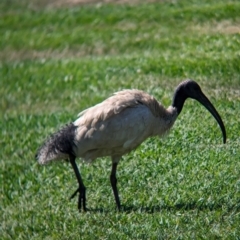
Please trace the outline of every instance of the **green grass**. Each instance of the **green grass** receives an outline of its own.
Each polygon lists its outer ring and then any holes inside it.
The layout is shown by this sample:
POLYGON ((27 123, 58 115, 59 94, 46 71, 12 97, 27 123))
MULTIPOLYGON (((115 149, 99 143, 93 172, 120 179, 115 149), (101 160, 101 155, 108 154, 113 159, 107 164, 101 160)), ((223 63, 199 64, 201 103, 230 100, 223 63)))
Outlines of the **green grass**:
POLYGON ((240 2, 220 0, 202 1, 164 1, 152 3, 141 2, 137 4, 98 4, 60 7, 56 8, 33 1, 1 1, 0 6, 0 187, 0 239, 240 239, 240 126, 239 122, 240 110, 240 2), (153 138, 146 141, 135 151, 123 157, 117 173, 120 196, 123 206, 123 212, 117 212, 109 180, 111 162, 109 158, 98 159, 95 163, 89 166, 78 161, 87 191, 87 204, 91 211, 84 213, 77 212, 77 199, 69 201, 70 196, 76 188, 77 184, 73 171, 68 163, 53 164, 46 166, 39 166, 34 157, 37 148, 48 135, 66 123, 75 120, 80 111, 101 101, 120 89, 135 88, 144 90, 153 95, 166 106, 170 105, 174 90, 178 83, 186 78, 192 78, 199 82, 204 92, 211 100, 221 115, 227 129, 227 144, 223 145, 220 129, 210 114, 194 100, 187 101, 183 110, 169 136, 163 139, 153 138))

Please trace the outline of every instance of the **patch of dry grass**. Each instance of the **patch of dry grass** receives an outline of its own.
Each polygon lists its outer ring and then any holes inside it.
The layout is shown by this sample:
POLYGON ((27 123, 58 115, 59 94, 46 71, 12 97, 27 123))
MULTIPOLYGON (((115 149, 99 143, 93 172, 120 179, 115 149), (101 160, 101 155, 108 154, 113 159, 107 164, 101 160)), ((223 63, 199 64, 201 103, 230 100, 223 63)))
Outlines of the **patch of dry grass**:
MULTIPOLYGON (((79 5, 84 5, 88 4, 89 5, 94 4, 98 4, 100 5, 109 3, 114 4, 126 4, 133 5, 143 3, 161 2, 165 1, 163 0, 49 0, 51 1, 46 0, 40 1, 41 0, 36 0, 32 2, 32 3, 34 7, 38 7, 43 8, 41 7, 56 8, 67 7, 71 7, 79 5)), ((166 2, 170 0, 166 0, 166 2)))
POLYGON ((2 51, 0 51, 0 58, 1 60, 6 62, 17 61, 29 60, 50 59, 56 59, 54 60, 63 59, 68 59, 85 57, 87 55, 92 54, 95 56, 99 56, 103 54, 104 50, 102 47, 91 49, 80 47, 76 50, 66 48, 61 51, 56 49, 50 49, 42 51, 32 50, 8 50, 6 49, 2 51))
POLYGON ((229 20, 225 20, 216 22, 210 22, 202 24, 197 24, 191 25, 187 28, 191 31, 200 33, 205 34, 213 34, 217 33, 230 35, 233 34, 240 34, 240 19, 237 20, 233 22, 229 20))

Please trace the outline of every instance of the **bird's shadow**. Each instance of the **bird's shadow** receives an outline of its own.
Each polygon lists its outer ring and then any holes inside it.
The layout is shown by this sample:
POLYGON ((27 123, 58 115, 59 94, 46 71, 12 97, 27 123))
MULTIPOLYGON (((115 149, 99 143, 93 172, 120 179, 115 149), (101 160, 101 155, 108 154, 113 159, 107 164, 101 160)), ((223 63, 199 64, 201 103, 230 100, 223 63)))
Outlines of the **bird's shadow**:
MULTIPOLYGON (((166 210, 171 211, 186 211, 195 210, 202 211, 206 210, 211 211, 222 209, 223 205, 224 204, 219 203, 211 204, 204 203, 200 204, 197 200, 192 202, 184 203, 179 203, 172 205, 161 205, 147 206, 127 205, 123 205, 121 206, 121 210, 118 212, 130 213, 134 212, 143 213, 153 214, 154 213, 161 213, 161 212, 166 210)), ((101 208, 97 208, 93 209, 91 208, 87 211, 92 212, 105 213, 112 212, 112 210, 101 208)), ((235 207, 229 207, 228 211, 229 210, 230 210, 235 207)))

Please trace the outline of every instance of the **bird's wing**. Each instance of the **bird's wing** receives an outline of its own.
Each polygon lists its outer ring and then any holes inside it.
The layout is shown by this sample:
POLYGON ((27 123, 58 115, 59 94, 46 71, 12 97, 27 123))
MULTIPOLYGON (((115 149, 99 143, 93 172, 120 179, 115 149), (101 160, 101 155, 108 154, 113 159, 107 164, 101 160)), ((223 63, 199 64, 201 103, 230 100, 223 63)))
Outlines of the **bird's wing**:
POLYGON ((159 109, 163 108, 165 110, 153 97, 139 90, 126 90, 116 93, 111 97, 99 104, 86 110, 80 114, 80 117, 73 124, 77 126, 76 143, 81 149, 78 149, 78 156, 81 156, 82 152, 94 149, 107 149, 111 152, 107 152, 106 155, 113 155, 110 150, 126 152, 137 147, 144 140, 151 135, 154 120, 155 122, 158 114, 159 114, 159 109))
POLYGON ((118 114, 116 114, 111 117, 104 120, 92 121, 90 125, 81 124, 79 119, 78 125, 79 124, 76 131, 75 144, 77 146, 76 151, 77 151, 76 156, 82 156, 88 159, 94 159, 98 157, 105 156, 122 155, 134 149, 139 145, 147 138, 152 134, 153 123, 157 118, 153 116, 150 110, 144 105, 139 104, 132 108, 127 108, 123 111, 118 114))
POLYGON ((149 137, 158 135, 161 136, 172 126, 177 116, 174 109, 166 109, 148 94, 138 90, 126 90, 119 92, 97 105, 88 109, 80 114, 80 117, 73 123, 76 126, 75 145, 74 151, 77 157, 81 157, 87 161, 91 161, 99 157, 106 156, 121 156, 129 152, 137 147, 145 140, 149 137))

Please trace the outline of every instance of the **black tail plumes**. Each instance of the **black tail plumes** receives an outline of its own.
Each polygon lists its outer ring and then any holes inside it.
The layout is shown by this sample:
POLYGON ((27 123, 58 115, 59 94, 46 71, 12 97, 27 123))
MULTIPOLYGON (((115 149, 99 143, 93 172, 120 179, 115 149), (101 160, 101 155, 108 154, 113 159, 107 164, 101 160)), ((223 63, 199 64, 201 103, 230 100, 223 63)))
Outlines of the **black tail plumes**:
POLYGON ((53 160, 57 160, 64 159, 68 158, 70 154, 74 155, 73 149, 75 136, 75 131, 77 127, 72 123, 69 124, 65 126, 57 132, 51 135, 43 144, 38 150, 36 156, 35 156, 37 160, 40 164, 45 164, 53 160))

